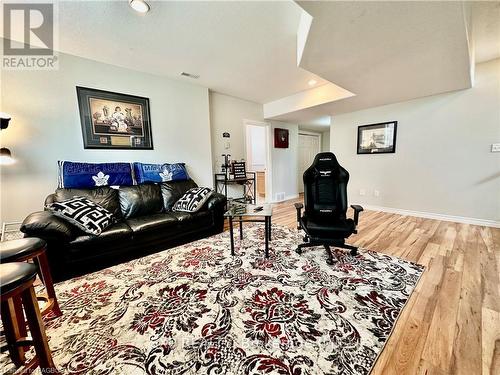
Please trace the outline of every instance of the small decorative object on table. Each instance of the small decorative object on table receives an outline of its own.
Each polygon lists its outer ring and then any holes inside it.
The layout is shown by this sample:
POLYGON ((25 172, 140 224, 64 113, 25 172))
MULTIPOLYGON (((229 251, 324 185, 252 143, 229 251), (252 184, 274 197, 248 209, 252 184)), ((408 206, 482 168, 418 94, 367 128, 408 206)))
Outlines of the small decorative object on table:
POLYGON ((238 162, 234 161, 233 163, 232 161, 232 174, 234 179, 245 178, 246 178, 246 166, 244 161, 238 162))

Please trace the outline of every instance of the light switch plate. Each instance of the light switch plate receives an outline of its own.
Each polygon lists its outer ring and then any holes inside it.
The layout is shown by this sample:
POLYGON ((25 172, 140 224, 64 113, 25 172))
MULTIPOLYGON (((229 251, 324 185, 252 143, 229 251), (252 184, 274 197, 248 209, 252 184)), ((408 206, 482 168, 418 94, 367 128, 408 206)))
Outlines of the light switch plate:
POLYGON ((491 145, 491 152, 500 152, 500 143, 495 143, 491 145))

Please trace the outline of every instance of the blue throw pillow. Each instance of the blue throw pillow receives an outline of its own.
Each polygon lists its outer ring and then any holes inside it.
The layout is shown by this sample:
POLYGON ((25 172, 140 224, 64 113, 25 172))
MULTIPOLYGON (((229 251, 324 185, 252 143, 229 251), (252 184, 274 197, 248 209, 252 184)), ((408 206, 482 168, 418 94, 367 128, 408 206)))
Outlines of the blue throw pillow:
POLYGON ((137 162, 133 163, 135 178, 138 184, 150 182, 159 183, 169 181, 175 181, 188 180, 189 176, 184 163, 167 164, 169 163, 161 164, 148 164, 137 162))
POLYGON ((59 188, 88 188, 102 186, 109 186, 134 185, 134 181, 132 171, 132 163, 88 163, 65 161, 59 161, 58 184, 59 188))

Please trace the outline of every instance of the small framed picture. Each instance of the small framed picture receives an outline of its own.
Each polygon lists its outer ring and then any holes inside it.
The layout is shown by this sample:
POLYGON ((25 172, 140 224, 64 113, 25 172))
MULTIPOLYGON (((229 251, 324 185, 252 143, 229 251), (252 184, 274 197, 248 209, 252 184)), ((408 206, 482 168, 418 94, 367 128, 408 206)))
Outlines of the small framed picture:
POLYGON ((284 129, 276 128, 274 130, 274 147, 277 148, 288 148, 289 146, 289 133, 288 129, 284 129))
POLYGON ((396 145, 397 121, 388 122, 358 126, 357 149, 357 154, 368 154, 391 153, 395 153, 396 145))

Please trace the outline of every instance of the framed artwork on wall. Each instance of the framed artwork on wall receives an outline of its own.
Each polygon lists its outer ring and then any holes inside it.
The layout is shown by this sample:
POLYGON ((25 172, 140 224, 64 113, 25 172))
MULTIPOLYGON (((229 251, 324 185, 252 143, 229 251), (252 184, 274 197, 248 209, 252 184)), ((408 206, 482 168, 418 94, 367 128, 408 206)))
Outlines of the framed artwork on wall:
POLYGON ((153 149, 149 103, 148 98, 76 86, 79 108, 83 139, 85 149, 153 149))
POLYGON ((390 122, 379 123, 360 126, 358 127, 357 148, 357 154, 368 154, 391 153, 395 153, 396 145, 397 121, 392 121, 390 122))
POLYGON ((275 148, 288 148, 289 146, 289 133, 288 129, 284 129, 276 128, 274 130, 274 144, 275 148))

